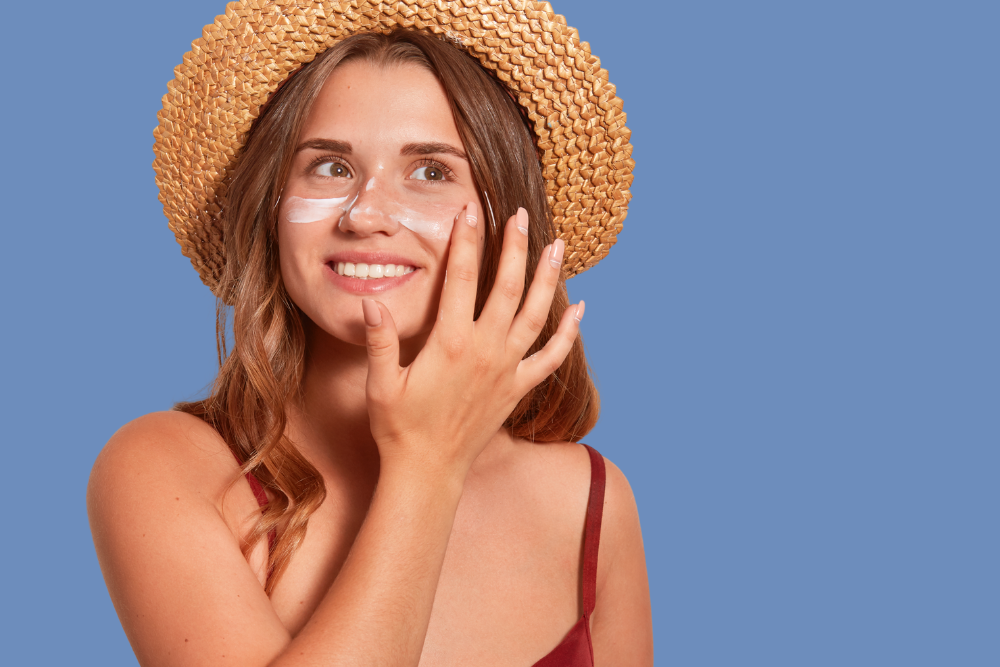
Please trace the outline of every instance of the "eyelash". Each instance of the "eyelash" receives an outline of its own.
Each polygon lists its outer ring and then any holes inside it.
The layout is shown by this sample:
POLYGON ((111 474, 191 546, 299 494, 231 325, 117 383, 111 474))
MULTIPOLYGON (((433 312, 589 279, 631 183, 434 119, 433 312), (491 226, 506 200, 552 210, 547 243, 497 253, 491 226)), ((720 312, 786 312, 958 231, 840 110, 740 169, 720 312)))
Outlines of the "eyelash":
MULTIPOLYGON (((454 181, 454 172, 446 165, 438 161, 426 158, 420 160, 414 165, 413 170, 423 167, 431 167, 440 170, 444 176, 444 181, 454 181)), ((349 165, 343 160, 337 157, 329 156, 322 156, 313 160, 307 167, 307 172, 311 174, 321 165, 334 163, 342 166, 354 177, 353 171, 349 165)))

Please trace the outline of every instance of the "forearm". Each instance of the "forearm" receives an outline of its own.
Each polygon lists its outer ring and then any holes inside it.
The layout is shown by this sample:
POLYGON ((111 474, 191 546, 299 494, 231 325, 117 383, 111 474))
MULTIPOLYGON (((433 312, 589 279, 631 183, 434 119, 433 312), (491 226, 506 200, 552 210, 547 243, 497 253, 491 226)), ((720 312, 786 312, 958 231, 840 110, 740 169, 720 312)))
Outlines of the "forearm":
POLYGON ((366 519, 336 580, 306 626, 272 665, 276 667, 307 665, 416 665, 419 660, 440 573, 462 488, 461 476, 446 474, 429 478, 407 471, 383 470, 366 519))

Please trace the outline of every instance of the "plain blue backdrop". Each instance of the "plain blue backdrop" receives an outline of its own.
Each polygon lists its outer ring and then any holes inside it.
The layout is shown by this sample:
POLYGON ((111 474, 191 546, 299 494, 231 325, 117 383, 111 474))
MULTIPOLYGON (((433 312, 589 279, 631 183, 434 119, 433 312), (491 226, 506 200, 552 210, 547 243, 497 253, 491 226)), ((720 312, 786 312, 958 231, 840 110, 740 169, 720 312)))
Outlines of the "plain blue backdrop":
MULTIPOLYGON (((591 45, 624 101, 635 150, 634 198, 618 244, 597 268, 570 281, 571 296, 589 303, 582 330, 603 397, 602 421, 588 439, 631 478, 644 526, 659 666, 1000 665, 998 342, 1000 100, 997 83, 1000 6, 992 2, 787 1, 609 2, 557 0, 556 7, 591 45)), ((102 580, 88 529, 83 497, 90 466, 105 441, 123 422, 201 394, 215 372, 214 300, 180 252, 156 199, 151 148, 160 98, 183 53, 224 5, 216 0, 55 2, 4 15, 3 191, 4 435, 3 659, 9 665, 135 665, 102 580)))

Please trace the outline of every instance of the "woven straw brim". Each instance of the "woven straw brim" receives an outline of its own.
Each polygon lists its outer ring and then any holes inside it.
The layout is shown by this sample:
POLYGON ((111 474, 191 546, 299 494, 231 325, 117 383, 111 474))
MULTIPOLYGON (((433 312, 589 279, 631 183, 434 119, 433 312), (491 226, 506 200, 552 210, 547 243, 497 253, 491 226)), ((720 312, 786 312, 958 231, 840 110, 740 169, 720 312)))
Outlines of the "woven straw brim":
POLYGON ((510 87, 534 124, 556 234, 566 242, 565 272, 568 277, 590 268, 608 253, 622 227, 628 203, 634 163, 622 103, 598 59, 548 3, 517 0, 402 0, 395 2, 280 0, 246 0, 227 4, 226 13, 204 28, 202 37, 194 41, 168 86, 155 135, 153 168, 169 226, 204 283, 216 292, 225 261, 220 212, 226 176, 263 104, 288 75, 346 36, 362 32, 387 32, 399 26, 438 33, 473 56, 510 87))

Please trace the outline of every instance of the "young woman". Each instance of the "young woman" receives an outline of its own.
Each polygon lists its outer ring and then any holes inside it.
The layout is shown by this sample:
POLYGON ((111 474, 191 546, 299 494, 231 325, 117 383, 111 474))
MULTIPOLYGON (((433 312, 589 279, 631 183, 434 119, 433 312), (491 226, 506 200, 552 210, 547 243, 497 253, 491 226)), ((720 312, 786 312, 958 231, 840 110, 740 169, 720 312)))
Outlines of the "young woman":
MULTIPOLYGON (((575 233, 598 200, 620 216, 593 216, 615 232, 628 198, 621 150, 582 152, 550 129, 542 135, 509 87, 469 52, 489 53, 491 36, 449 32, 442 41, 431 26, 338 14, 331 8, 249 0, 215 21, 228 35, 196 42, 177 78, 161 114, 155 167, 168 216, 183 248, 223 303, 233 306, 233 350, 225 352, 225 318, 219 320, 221 371, 210 398, 140 418, 115 433, 94 466, 87 501, 99 560, 124 629, 142 665, 651 665, 652 637, 647 580, 636 506, 621 471, 577 442, 596 422, 597 400, 577 333, 584 303, 568 305, 563 276, 601 257, 593 233, 575 233), (298 70, 274 46, 329 31, 314 61, 298 70), (273 49, 261 81, 223 63, 249 62, 239 50, 255 43, 273 49), (216 120, 256 116, 247 134, 216 120), (548 169, 543 141, 569 157, 548 169), (592 187, 557 190, 583 173, 592 187), (256 25, 254 43, 240 22, 256 25)), ((620 110, 620 102, 601 117, 582 95, 581 113, 563 110, 567 126, 593 129, 620 110)), ((623 126, 615 124, 581 135, 621 141, 623 126)), ((540 2, 523 6, 507 25, 547 10, 540 2)), ((538 47, 562 29, 537 25, 538 47)), ((598 71, 576 41, 586 72, 598 71)))

